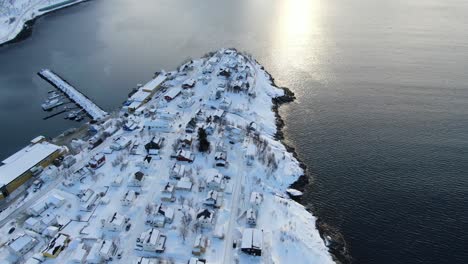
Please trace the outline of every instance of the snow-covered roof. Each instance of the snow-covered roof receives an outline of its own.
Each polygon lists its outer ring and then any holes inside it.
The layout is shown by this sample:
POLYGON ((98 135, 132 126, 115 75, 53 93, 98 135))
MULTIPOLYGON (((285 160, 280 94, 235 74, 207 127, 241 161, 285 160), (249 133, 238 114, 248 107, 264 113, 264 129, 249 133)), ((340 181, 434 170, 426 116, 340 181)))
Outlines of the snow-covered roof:
POLYGON ((181 89, 178 87, 173 88, 169 89, 169 91, 165 94, 166 95, 164 96, 172 99, 176 97, 177 95, 181 93, 181 89))
POLYGON ((263 235, 261 230, 250 228, 246 228, 248 229, 244 229, 242 237, 241 248, 250 249, 262 249, 263 239, 263 235))
POLYGON ((31 243, 35 243, 36 242, 35 239, 28 235, 24 234, 22 234, 22 235, 16 238, 12 241, 8 243, 9 247, 16 252, 18 252, 22 251, 23 248, 28 247, 31 243))
POLYGON ((143 86, 139 89, 141 89, 148 92, 153 92, 160 84, 166 80, 167 76, 164 74, 159 74, 157 77, 151 80, 143 86))
POLYGON ((0 166, 0 186, 5 185, 9 183, 14 180, 21 175, 32 168, 55 152, 61 150, 61 147, 47 142, 36 143, 38 144, 29 145, 22 149, 3 161, 4 165, 0 166))
POLYGON ((141 88, 129 98, 130 101, 137 102, 142 102, 149 98, 151 95, 151 93, 143 90, 141 88))

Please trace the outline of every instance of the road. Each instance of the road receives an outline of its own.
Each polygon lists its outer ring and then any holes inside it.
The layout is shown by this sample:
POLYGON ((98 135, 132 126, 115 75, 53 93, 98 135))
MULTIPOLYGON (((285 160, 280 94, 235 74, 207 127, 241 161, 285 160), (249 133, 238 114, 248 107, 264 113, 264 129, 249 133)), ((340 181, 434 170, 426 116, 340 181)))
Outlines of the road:
POLYGON ((233 248, 232 250, 233 235, 236 224, 238 213, 241 197, 241 188, 246 170, 244 161, 243 156, 243 148, 239 148, 235 148, 236 152, 237 170, 237 175, 233 177, 235 181, 231 201, 230 216, 226 232, 225 239, 223 263, 226 264, 233 263, 233 248))

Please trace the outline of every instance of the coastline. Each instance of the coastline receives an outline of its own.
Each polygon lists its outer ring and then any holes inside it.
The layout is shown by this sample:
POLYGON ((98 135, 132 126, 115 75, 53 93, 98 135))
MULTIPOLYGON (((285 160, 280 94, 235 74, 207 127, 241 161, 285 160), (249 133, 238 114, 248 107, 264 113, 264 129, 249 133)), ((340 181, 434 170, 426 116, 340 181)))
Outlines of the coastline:
MULTIPOLYGON (((310 184, 310 176, 306 165, 299 157, 294 147, 287 144, 284 140, 284 132, 283 130, 285 123, 283 119, 279 113, 279 109, 281 105, 293 102, 296 98, 294 93, 288 87, 281 87, 276 84, 274 79, 270 73, 266 70, 262 64, 255 60, 257 64, 261 65, 262 69, 267 73, 272 85, 273 86, 284 91, 284 95, 272 99, 273 105, 272 109, 275 114, 277 131, 274 138, 279 141, 285 146, 286 150, 292 154, 295 159, 299 162, 299 166, 303 169, 304 174, 298 178, 295 182, 290 185, 291 188, 304 192, 307 185, 310 184)), ((308 211, 316 217, 316 225, 321 237, 326 243, 330 253, 336 263, 343 264, 352 263, 352 258, 349 252, 345 239, 338 229, 328 224, 319 217, 313 209, 306 207, 307 212, 308 211)), ((302 202, 300 197, 289 196, 295 201, 305 206, 302 202)))
POLYGON ((33 27, 37 19, 41 18, 43 16, 71 7, 90 1, 91 0, 79 0, 79 1, 67 4, 45 12, 43 12, 24 22, 22 27, 20 31, 12 38, 4 42, 0 43, 0 48, 1 48, 8 45, 20 42, 28 38, 32 35, 33 29, 33 27))

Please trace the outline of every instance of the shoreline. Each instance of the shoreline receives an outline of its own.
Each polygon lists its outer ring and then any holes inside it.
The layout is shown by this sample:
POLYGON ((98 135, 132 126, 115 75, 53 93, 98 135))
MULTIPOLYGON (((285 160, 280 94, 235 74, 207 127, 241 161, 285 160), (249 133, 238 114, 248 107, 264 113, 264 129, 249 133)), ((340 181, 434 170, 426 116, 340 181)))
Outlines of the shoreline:
MULTIPOLYGON (((294 147, 287 144, 284 140, 285 139, 283 130, 285 123, 283 119, 279 113, 279 109, 281 105, 293 102, 296 98, 294 93, 288 87, 281 87, 276 84, 274 79, 270 73, 265 69, 263 65, 256 61, 267 74, 271 82, 272 86, 283 90, 285 94, 283 96, 272 99, 273 103, 272 109, 275 114, 277 131, 273 138, 279 141, 285 146, 286 150, 292 154, 295 159, 299 162, 299 166, 304 170, 304 174, 299 177, 295 182, 290 185, 290 187, 298 190, 304 193, 306 185, 310 184, 310 176, 307 167, 299 157, 294 147)), ((345 264, 352 263, 352 258, 350 254, 344 237, 338 229, 328 224, 319 217, 314 210, 309 208, 304 204, 302 202, 301 197, 295 197, 290 195, 291 198, 305 207, 316 219, 316 225, 321 237, 325 242, 334 261, 339 264, 345 264)))
POLYGON ((0 43, 0 48, 13 44, 18 43, 28 38, 32 35, 33 29, 34 23, 35 25, 36 20, 42 17, 67 8, 79 5, 87 2, 91 0, 83 0, 76 2, 72 3, 59 7, 56 8, 38 15, 24 22, 21 30, 17 33, 15 37, 2 43, 0 43))

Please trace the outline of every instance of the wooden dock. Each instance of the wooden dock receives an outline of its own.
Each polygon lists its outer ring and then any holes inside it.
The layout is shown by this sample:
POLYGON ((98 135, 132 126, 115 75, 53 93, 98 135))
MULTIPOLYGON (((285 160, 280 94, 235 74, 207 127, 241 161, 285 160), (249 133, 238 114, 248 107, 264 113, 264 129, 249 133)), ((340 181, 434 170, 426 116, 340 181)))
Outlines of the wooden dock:
POLYGON ((97 121, 105 119, 109 114, 103 110, 82 93, 75 88, 55 73, 48 69, 44 69, 40 71, 39 70, 38 75, 45 80, 55 87, 63 93, 72 101, 86 112, 87 115, 92 119, 97 121))

